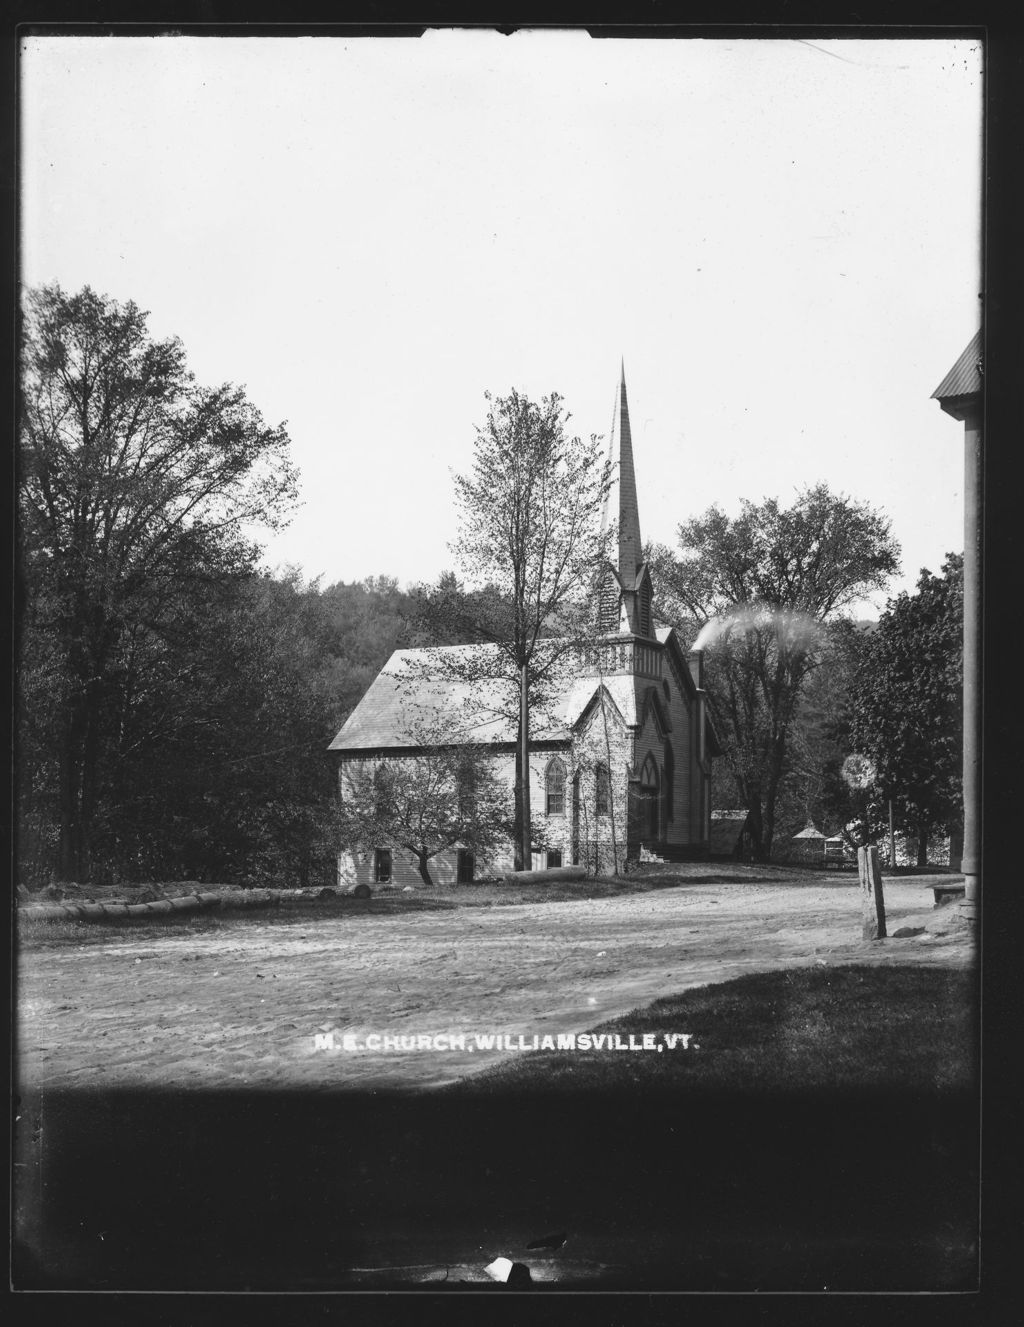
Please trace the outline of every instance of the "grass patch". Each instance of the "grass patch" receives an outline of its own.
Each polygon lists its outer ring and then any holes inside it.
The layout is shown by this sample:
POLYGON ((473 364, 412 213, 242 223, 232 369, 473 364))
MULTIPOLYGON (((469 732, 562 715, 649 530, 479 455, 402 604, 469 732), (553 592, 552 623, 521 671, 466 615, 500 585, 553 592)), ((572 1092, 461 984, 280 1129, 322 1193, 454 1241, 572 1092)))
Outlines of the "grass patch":
POLYGON ((26 951, 104 944, 124 940, 134 942, 197 934, 221 933, 253 926, 306 926, 327 920, 352 919, 408 912, 450 910, 459 906, 455 901, 404 895, 361 899, 344 896, 322 901, 318 899, 289 900, 273 906, 248 910, 216 909, 199 912, 90 920, 58 918, 52 920, 36 917, 28 910, 22 910, 17 916, 17 931, 20 947, 26 951))
POLYGON ((976 1079, 976 981, 970 971, 923 967, 846 966, 759 974, 670 996, 596 1028, 595 1033, 619 1034, 623 1042, 646 1033, 691 1033, 691 1046, 662 1052, 532 1051, 445 1090, 462 1094, 556 1091, 595 1093, 641 1088, 645 1091, 769 1093, 883 1087, 944 1092, 969 1088, 976 1079))
POLYGON ((97 921, 62 918, 51 920, 36 918, 22 911, 17 918, 17 936, 19 948, 26 952, 103 944, 120 939, 135 941, 163 938, 171 931, 180 935, 203 934, 224 928, 224 921, 212 913, 183 914, 137 919, 128 918, 97 921))

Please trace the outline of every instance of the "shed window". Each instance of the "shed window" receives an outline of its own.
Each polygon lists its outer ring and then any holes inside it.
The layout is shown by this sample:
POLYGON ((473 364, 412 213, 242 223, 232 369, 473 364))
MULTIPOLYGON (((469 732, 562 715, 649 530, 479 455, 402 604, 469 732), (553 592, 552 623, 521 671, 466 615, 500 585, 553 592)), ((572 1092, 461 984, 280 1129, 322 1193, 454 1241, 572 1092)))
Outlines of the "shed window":
POLYGON ((556 757, 549 761, 546 772, 546 810, 548 815, 564 815, 565 777, 565 768, 561 760, 556 757))
POLYGON ((375 881, 379 883, 389 883, 392 878, 392 853, 390 849, 375 849, 374 874, 375 881))
POLYGON ((392 772, 383 764, 377 766, 374 772, 373 779, 375 803, 374 810, 377 817, 383 819, 389 818, 394 813, 394 796, 392 772))

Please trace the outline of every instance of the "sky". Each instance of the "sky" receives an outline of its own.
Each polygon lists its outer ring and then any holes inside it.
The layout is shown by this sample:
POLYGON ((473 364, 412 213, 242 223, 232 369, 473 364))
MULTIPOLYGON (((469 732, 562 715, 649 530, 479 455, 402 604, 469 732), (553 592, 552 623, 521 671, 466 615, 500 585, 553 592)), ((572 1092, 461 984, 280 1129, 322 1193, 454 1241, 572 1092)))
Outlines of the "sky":
POLYGON ((608 436, 621 361, 626 367, 643 538, 674 545, 677 526, 715 504, 735 515, 742 499, 790 501, 817 481, 883 510, 904 550, 897 592, 963 546, 963 431, 929 397, 981 323, 982 57, 980 43, 960 40, 598 40, 580 32, 432 31, 418 38, 28 37, 21 43, 21 280, 92 288, 148 310, 154 336, 179 335, 198 381, 240 383, 271 425, 287 420, 303 501, 287 530, 266 540, 266 563, 330 583, 383 575, 413 584, 454 565, 453 473, 468 470, 487 392, 562 395, 578 434, 608 436))

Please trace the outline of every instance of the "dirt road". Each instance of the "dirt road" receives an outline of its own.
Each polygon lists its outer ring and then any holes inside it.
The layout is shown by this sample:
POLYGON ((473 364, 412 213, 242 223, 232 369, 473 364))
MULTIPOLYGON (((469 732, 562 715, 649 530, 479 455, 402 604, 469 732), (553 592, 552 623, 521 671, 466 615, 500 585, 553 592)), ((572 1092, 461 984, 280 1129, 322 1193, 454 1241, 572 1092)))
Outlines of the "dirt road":
MULTIPOLYGON (((19 958, 18 1065, 26 1087, 300 1087, 319 1090, 438 1086, 484 1067, 511 1052, 343 1050, 343 1036, 475 1033, 539 1034, 581 1031, 677 990, 775 968, 856 962, 966 964, 972 959, 963 933, 937 931, 870 944, 860 942, 859 888, 848 876, 767 884, 692 883, 648 893, 579 901, 303 920, 247 916, 204 933, 172 929, 138 938, 128 928, 111 939, 75 946, 29 948, 19 958), (316 1034, 333 1034, 336 1049, 316 1048, 316 1034)), ((929 911, 932 900, 928 880, 914 878, 885 885, 890 932, 929 911)))

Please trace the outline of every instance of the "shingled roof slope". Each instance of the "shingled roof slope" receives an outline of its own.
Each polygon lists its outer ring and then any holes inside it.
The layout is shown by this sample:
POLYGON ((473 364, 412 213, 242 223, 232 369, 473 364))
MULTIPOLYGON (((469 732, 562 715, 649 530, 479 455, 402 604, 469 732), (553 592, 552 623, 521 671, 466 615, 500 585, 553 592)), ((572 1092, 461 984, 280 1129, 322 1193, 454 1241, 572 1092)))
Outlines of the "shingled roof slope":
POLYGON ((982 333, 979 329, 943 380, 933 393, 932 398, 940 401, 980 393, 982 389, 982 333))
MULTIPOLYGON (((415 747, 423 742, 423 733, 482 743, 510 743, 516 740, 516 727, 504 713, 515 699, 508 679, 501 677, 498 645, 464 645, 395 651, 327 749, 349 751, 415 747), (471 683, 451 679, 446 664, 474 659, 482 680, 471 683)), ((575 675, 568 677, 549 705, 550 719, 536 715, 532 737, 536 741, 567 741, 573 727, 597 692, 598 678, 575 675)), ((605 677, 605 688, 626 724, 636 724, 633 680, 624 674, 605 677)))

